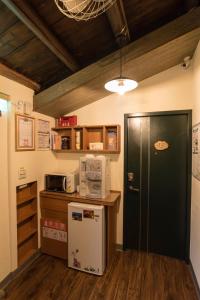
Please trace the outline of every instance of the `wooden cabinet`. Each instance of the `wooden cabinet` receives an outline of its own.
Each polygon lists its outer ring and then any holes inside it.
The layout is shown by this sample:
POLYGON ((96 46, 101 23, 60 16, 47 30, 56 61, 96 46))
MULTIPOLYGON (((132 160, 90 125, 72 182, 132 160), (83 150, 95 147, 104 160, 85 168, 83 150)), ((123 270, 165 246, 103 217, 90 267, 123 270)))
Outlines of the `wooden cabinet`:
POLYGON ((67 237, 68 203, 73 202, 77 202, 98 205, 104 205, 106 212, 106 250, 107 266, 111 261, 115 253, 116 241, 116 225, 117 207, 117 203, 120 199, 120 192, 112 192, 104 199, 92 199, 80 197, 79 193, 69 194, 59 193, 53 192, 49 192, 41 191, 40 194, 41 218, 41 251, 47 254, 62 258, 67 260, 67 254, 68 248, 67 241, 63 241, 59 240, 59 229, 62 225, 67 237), (53 230, 52 235, 48 237, 43 231, 46 226, 49 231, 53 230))
POLYGON ((24 262, 34 254, 38 248, 38 239, 37 208, 37 182, 32 182, 27 184, 23 185, 17 187, 17 235, 18 257, 18 265, 20 265, 24 262))
POLYGON ((44 253, 61 258, 67 259, 67 240, 60 239, 60 231, 67 236, 68 202, 61 199, 57 199, 47 195, 41 193, 40 196, 41 218, 40 224, 41 226, 41 251, 44 253))
POLYGON ((58 152, 62 151, 63 152, 81 152, 96 153, 94 152, 103 153, 120 153, 120 125, 96 125, 94 126, 86 126, 64 127, 60 127, 52 128, 52 150, 58 152), (98 143, 99 149, 93 149, 98 146, 94 143, 98 143))

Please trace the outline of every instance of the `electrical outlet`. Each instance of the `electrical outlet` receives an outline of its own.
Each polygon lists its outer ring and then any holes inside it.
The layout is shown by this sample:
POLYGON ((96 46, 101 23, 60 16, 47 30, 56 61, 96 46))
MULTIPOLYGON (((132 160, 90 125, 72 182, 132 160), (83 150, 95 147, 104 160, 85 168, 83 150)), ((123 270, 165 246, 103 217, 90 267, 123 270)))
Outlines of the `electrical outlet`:
POLYGON ((22 179, 26 178, 26 169, 24 167, 20 167, 18 171, 18 179, 22 179))

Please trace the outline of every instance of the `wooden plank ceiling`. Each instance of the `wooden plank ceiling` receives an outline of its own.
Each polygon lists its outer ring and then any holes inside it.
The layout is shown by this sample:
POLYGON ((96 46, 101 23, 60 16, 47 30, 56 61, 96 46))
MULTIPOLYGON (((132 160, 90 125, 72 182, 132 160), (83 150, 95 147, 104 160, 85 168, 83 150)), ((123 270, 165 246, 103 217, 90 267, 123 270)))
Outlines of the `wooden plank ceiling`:
MULTIPOLYGON (((126 44, 134 43, 153 31, 185 14, 195 7, 200 5, 199 0, 170 0, 166 1, 150 0, 117 0, 116 4, 107 12, 92 20, 85 22, 77 22, 62 15, 55 5, 54 0, 0 0, 0 74, 5 75, 5 66, 14 71, 14 77, 17 71, 27 79, 30 79, 29 87, 32 85, 37 94, 40 85, 40 92, 46 89, 66 78, 70 79, 73 74, 109 55, 119 49, 119 41, 117 37, 122 29, 126 32, 126 44)), ((36 104, 39 108, 38 100, 36 104)), ((47 114, 49 110, 44 110, 47 114)), ((57 113, 61 113, 60 109, 57 113)))

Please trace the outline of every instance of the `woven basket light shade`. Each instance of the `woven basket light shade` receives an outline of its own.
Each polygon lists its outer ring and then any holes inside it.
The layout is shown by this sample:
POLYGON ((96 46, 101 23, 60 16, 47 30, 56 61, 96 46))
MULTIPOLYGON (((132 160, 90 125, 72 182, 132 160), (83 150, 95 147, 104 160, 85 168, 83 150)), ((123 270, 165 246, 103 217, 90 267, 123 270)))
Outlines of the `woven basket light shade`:
POLYGON ((58 8, 64 15, 77 21, 85 20, 86 21, 96 17, 104 12, 112 6, 116 1, 117 0, 55 0, 55 2, 58 8))

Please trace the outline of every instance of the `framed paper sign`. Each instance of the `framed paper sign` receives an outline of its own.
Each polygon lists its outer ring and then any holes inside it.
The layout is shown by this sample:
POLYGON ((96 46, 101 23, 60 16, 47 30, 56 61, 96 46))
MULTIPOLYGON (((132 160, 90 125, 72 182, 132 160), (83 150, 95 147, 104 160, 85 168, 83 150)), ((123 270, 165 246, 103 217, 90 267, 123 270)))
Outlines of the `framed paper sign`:
POLYGON ((34 127, 35 125, 35 119, 29 116, 19 115, 21 114, 16 114, 16 151, 28 151, 35 150, 34 127))
POLYGON ((37 122, 37 135, 36 133, 37 141, 37 150, 50 150, 50 122, 46 120, 38 119, 37 122))

